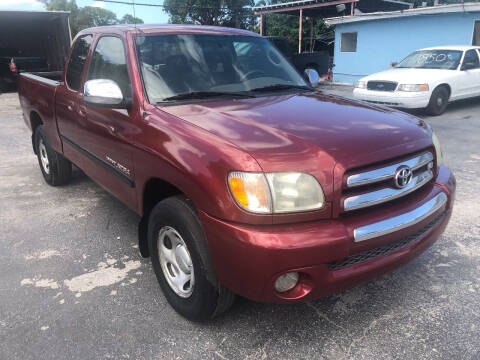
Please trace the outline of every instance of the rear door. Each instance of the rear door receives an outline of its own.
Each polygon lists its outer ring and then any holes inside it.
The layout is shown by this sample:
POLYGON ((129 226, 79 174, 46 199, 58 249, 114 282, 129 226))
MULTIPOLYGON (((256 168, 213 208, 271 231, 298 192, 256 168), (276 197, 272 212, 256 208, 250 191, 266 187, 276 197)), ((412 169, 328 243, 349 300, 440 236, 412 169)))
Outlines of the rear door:
POLYGON ((83 157, 76 147, 79 137, 77 122, 81 118, 85 118, 85 113, 82 112, 80 106, 83 105, 82 89, 83 85, 82 79, 85 70, 85 66, 93 39, 93 35, 86 35, 78 38, 74 43, 67 66, 64 79, 64 84, 58 87, 56 94, 56 115, 59 131, 63 144, 63 150, 66 157, 82 168, 83 166, 83 157))
POLYGON ((464 58, 462 62, 459 81, 459 92, 460 96, 464 98, 469 97, 480 95, 480 63, 479 56, 477 50, 472 49, 465 52, 464 58), (472 64, 473 67, 468 69, 464 69, 465 64, 472 64))
MULTIPOLYGON (((77 118, 78 131, 79 135, 77 139, 78 144, 89 160, 83 171, 112 192, 128 205, 134 208, 136 204, 136 199, 134 187, 134 171, 132 161, 132 150, 127 138, 129 133, 132 133, 134 128, 130 114, 133 110, 107 108, 83 104, 80 109, 86 116, 77 118)), ((98 39, 92 53, 86 80, 101 79, 107 79, 115 81, 119 86, 125 99, 132 99, 131 83, 127 63, 127 58, 123 39, 114 35, 102 35, 98 39)))

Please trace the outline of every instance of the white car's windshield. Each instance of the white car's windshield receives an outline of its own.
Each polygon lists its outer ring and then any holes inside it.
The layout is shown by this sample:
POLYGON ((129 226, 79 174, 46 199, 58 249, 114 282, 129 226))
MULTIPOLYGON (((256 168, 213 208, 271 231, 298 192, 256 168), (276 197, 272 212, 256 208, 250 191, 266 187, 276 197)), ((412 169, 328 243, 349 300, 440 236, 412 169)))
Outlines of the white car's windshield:
POLYGON ((394 67, 399 68, 411 68, 434 69, 443 69, 454 70, 458 68, 462 55, 462 51, 452 50, 420 50, 422 51, 417 51, 411 54, 394 67))
POLYGON ((139 37, 135 39, 139 63, 144 83, 150 102, 155 103, 177 100, 221 96, 253 96, 260 91, 274 91, 292 88, 308 88, 307 83, 274 46, 267 40, 259 37, 227 35, 201 35, 178 34, 174 35, 148 35, 139 37))

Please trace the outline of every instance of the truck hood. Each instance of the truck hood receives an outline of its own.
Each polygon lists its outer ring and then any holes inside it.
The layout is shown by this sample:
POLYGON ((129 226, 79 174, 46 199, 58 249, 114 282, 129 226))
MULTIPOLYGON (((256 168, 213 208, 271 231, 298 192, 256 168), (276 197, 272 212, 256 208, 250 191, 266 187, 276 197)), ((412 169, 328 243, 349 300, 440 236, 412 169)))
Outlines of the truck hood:
POLYGON ((388 70, 373 74, 365 77, 360 80, 364 81, 377 80, 391 81, 406 84, 436 83, 455 75, 456 71, 455 70, 437 69, 427 69, 405 68, 393 68, 388 70))
MULTIPOLYGON (((232 143, 255 157, 265 171, 285 171, 281 164, 287 162, 291 170, 293 160, 296 167, 302 167, 307 160, 329 157, 333 163, 341 163, 346 167, 368 161, 372 162, 372 153, 381 154, 374 161, 380 161, 382 156, 393 156, 383 150, 400 146, 405 154, 407 144, 424 143, 417 146, 428 146, 431 142, 428 129, 423 121, 409 115, 386 108, 381 108, 340 97, 310 92, 309 93, 281 95, 226 101, 212 101, 194 104, 162 107, 162 110, 202 128, 232 143)), ((414 144, 407 151, 416 151, 414 144)))

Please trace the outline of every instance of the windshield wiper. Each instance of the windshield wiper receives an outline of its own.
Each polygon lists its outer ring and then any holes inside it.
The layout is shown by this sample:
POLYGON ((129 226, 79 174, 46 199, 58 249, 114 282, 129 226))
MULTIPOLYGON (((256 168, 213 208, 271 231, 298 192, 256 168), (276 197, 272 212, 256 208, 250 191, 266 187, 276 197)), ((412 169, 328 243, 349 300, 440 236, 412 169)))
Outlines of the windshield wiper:
POLYGON ((264 92, 282 90, 295 89, 308 90, 312 90, 314 89, 308 86, 297 85, 287 84, 273 84, 275 85, 270 85, 251 89, 250 91, 255 92, 264 92))
POLYGON ((180 100, 195 99, 199 99, 211 97, 228 96, 237 97, 254 98, 255 95, 244 92, 226 92, 204 91, 193 91, 191 92, 183 93, 175 95, 170 97, 164 98, 161 102, 167 101, 180 100))

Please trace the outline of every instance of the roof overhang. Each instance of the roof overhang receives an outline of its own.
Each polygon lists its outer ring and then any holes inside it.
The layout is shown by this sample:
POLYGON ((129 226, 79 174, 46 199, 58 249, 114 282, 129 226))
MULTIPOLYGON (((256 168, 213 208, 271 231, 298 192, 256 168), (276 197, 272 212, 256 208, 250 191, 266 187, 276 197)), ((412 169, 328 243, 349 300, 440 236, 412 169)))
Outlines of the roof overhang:
POLYGON ((382 12, 359 14, 352 16, 337 17, 325 19, 325 23, 328 25, 335 25, 368 21, 372 21, 395 18, 416 16, 423 15, 448 14, 450 13, 473 12, 480 12, 480 3, 465 3, 463 4, 458 4, 442 5, 431 7, 419 8, 396 11, 382 12))
POLYGON ((294 15, 298 14, 301 9, 304 16, 311 17, 319 17, 330 16, 338 14, 333 6, 339 5, 356 3, 360 0, 304 0, 300 1, 295 1, 283 3, 279 3, 263 6, 252 7, 256 15, 262 15, 274 13, 280 13, 294 15))

